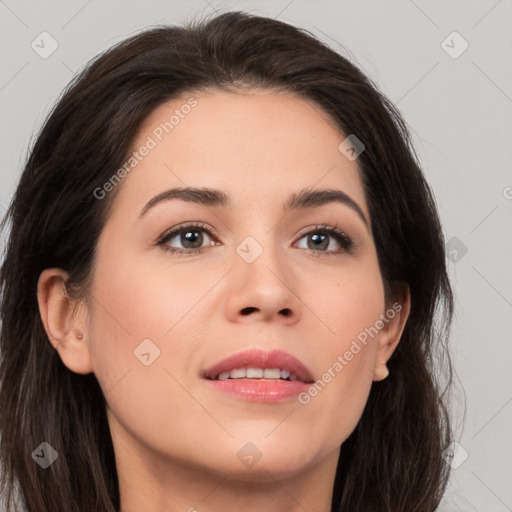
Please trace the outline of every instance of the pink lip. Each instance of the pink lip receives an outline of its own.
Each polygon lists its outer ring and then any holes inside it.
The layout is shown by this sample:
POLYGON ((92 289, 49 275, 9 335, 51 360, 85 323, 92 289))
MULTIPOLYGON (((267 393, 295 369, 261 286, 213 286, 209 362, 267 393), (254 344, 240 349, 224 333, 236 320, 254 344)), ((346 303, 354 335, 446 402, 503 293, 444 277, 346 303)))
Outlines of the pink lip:
POLYGON ((296 399, 299 394, 307 391, 311 385, 300 381, 295 381, 255 379, 247 379, 207 380, 203 381, 217 391, 222 392, 238 399, 265 403, 279 402, 292 399, 296 399))
POLYGON ((219 391, 224 392, 241 399, 264 402, 275 402, 295 397, 300 393, 307 390, 313 381, 312 373, 303 363, 288 353, 278 350, 274 350, 267 352, 257 349, 249 349, 233 355, 204 370, 202 377, 208 385, 219 391), (262 379, 237 379, 215 380, 220 373, 243 367, 255 367, 265 369, 279 368, 281 370, 287 370, 297 376, 300 380, 293 381, 262 379))

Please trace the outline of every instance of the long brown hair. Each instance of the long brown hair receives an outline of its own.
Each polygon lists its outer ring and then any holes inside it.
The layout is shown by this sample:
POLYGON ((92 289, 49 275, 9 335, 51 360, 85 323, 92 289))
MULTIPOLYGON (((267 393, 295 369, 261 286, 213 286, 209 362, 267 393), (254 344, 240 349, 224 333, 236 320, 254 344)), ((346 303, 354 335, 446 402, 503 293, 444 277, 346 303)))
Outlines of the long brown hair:
POLYGON ((105 400, 94 374, 78 375, 67 369, 49 342, 39 314, 36 291, 39 275, 45 268, 60 267, 71 275, 67 285, 71 296, 86 297, 97 241, 120 186, 101 201, 94 194, 125 162, 141 123, 157 106, 184 93, 212 88, 228 89, 234 85, 276 88, 297 94, 319 105, 345 134, 355 134, 366 146, 358 161, 371 218, 372 232, 388 297, 394 281, 408 282, 412 306, 400 343, 388 362, 390 377, 372 387, 362 418, 341 448, 332 501, 332 511, 398 512, 431 512, 437 508, 446 486, 449 470, 441 455, 452 439, 444 393, 452 381, 452 371, 446 348, 453 310, 453 297, 447 273, 443 235, 433 195, 422 173, 405 123, 397 109, 357 67, 306 31, 278 20, 230 11, 208 20, 194 21, 183 27, 157 26, 128 38, 97 57, 72 81, 52 111, 34 143, 1 229, 11 228, 0 275, 1 296, 0 461, 3 467, 0 490, 10 506, 17 491, 30 512, 108 512, 118 511, 120 499, 114 452, 105 410, 105 400), (48 442, 61 456, 45 470, 35 463, 31 453, 43 442, 48 442))

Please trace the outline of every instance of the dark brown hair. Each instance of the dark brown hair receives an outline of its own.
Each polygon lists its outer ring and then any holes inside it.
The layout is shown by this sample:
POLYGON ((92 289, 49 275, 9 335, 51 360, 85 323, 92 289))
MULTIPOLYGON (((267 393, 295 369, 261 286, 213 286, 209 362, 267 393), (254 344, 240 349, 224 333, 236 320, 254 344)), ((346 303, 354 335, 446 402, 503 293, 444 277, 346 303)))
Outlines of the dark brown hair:
POLYGON ((436 509, 445 489, 449 468, 441 457, 452 436, 444 394, 453 380, 446 346, 453 310, 452 292, 447 274, 443 236, 433 196, 420 169, 405 122, 395 107, 357 67, 306 31, 278 20, 231 11, 208 20, 194 21, 184 27, 158 26, 128 38, 97 57, 72 81, 48 117, 31 150, 2 227, 11 226, 0 276, 1 296, 0 461, 3 467, 0 491, 10 505, 17 489, 29 512, 89 512, 118 511, 119 491, 113 446, 106 417, 104 396, 94 374, 81 375, 68 371, 49 342, 39 314, 36 291, 39 276, 45 268, 59 267, 71 274, 67 286, 71 296, 86 297, 98 238, 121 185, 101 201, 94 194, 125 162, 141 124, 156 107, 187 92, 213 88, 230 90, 234 86, 272 88, 292 92, 320 106, 344 134, 355 134, 367 147, 357 160, 371 217, 372 231, 388 299, 396 280, 409 283, 412 307, 400 342, 388 363, 390 377, 373 385, 360 422, 341 447, 332 502, 332 511, 399 512, 430 512, 436 509), (30 454, 45 440, 61 455, 48 469, 41 469, 30 454))

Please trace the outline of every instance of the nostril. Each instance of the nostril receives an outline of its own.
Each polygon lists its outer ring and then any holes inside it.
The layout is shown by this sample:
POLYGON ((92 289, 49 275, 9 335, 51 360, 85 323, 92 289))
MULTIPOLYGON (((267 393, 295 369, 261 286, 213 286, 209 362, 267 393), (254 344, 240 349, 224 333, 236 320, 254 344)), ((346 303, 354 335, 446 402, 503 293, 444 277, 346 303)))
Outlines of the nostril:
POLYGON ((248 307, 243 309, 242 310, 242 314, 247 315, 251 313, 257 309, 254 307, 248 307))
POLYGON ((291 315, 291 313, 290 309, 286 308, 281 311, 282 315, 286 317, 291 315))

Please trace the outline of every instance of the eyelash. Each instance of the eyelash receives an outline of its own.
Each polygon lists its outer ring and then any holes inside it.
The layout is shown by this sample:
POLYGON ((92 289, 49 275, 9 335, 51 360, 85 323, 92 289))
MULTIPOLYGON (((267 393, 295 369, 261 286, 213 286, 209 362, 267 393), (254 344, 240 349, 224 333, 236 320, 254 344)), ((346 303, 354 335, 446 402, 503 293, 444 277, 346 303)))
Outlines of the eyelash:
MULTIPOLYGON (((325 255, 334 256, 338 256, 344 254, 352 254, 356 246, 352 239, 336 225, 332 226, 322 225, 316 225, 300 235, 299 240, 308 235, 315 234, 324 234, 332 236, 343 248, 338 251, 317 251, 309 249, 315 256, 321 256, 325 255)), ((156 241, 156 245, 161 247, 167 253, 191 256, 200 253, 205 249, 212 246, 211 245, 197 249, 186 249, 188 250, 174 248, 166 245, 168 241, 178 234, 187 230, 193 230, 204 231, 213 239, 219 238, 205 223, 190 223, 170 230, 166 232, 156 241)))

